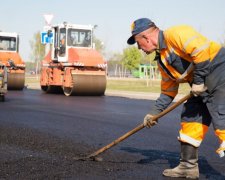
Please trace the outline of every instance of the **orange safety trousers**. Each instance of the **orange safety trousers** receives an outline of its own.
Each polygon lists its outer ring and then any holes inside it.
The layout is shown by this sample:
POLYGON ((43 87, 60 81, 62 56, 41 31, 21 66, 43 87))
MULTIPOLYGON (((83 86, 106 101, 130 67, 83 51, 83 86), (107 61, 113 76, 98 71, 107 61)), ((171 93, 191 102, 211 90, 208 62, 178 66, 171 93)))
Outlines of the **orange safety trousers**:
MULTIPOLYGON (((220 147, 215 151, 220 155, 218 156, 223 157, 225 154, 224 155, 225 148, 225 112, 225 104, 218 104, 213 102, 214 96, 212 99, 208 98, 209 99, 205 100, 209 102, 204 102, 204 97, 193 97, 186 102, 183 107, 182 115, 181 128, 179 132, 179 138, 178 136, 179 141, 185 142, 190 144, 196 147, 199 147, 205 136, 208 130, 210 124, 212 123, 213 127, 215 131, 215 134, 218 138, 220 142, 220 147)), ((221 98, 221 91, 219 91, 220 96, 221 98)))

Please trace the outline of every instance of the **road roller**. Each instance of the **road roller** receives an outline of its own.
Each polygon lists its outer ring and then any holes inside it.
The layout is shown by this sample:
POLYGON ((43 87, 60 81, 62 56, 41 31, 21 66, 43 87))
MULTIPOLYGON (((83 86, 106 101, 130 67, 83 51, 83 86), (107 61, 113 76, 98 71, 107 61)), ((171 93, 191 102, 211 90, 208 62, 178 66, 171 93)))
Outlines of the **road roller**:
POLYGON ((94 26, 90 25, 69 24, 64 22, 64 23, 47 27, 47 29, 45 25, 45 31, 41 33, 41 40, 43 44, 45 44, 46 55, 41 64, 41 71, 40 82, 41 88, 44 92, 49 93, 63 93, 67 96, 76 95, 94 95, 99 96, 104 95, 106 87, 106 69, 107 63, 99 52, 95 50, 95 46, 93 42, 93 32, 94 26))
POLYGON ((23 60, 21 58, 19 54, 19 36, 17 33, 5 32, 0 32, 0 63, 6 66, 7 68, 7 89, 10 90, 23 90, 25 83, 25 64, 23 60))

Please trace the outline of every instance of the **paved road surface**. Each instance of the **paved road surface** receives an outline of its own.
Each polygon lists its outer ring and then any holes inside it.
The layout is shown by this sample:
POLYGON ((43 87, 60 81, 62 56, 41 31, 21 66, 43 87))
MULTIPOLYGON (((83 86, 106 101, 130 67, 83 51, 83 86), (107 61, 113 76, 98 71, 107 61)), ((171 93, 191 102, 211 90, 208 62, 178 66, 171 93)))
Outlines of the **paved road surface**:
MULTIPOLYGON (((111 179, 169 179, 162 176, 161 173, 164 169, 177 165, 179 158, 179 144, 177 138, 179 127, 179 114, 181 106, 161 119, 158 125, 150 129, 144 129, 102 154, 103 162, 85 161, 77 161, 76 157, 87 155, 106 145, 115 139, 142 123, 142 119, 154 102, 150 100, 142 100, 119 97, 106 96, 100 97, 67 97, 63 95, 44 94, 39 90, 31 90, 27 89, 22 92, 14 91, 9 92, 6 97, 6 102, 0 104, 0 179, 111 179)), ((201 179, 225 179, 225 160, 218 158, 215 152, 218 143, 211 128, 205 140, 199 150, 200 154, 199 160, 201 179)))

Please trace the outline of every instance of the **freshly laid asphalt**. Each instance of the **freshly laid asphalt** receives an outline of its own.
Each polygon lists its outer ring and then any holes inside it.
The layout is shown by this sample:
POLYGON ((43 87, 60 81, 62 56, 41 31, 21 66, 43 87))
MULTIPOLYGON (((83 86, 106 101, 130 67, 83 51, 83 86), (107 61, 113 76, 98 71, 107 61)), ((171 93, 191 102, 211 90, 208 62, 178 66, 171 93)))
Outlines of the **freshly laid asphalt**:
MULTIPOLYGON (((0 104, 0 179, 91 179, 171 179, 163 177, 161 173, 164 169, 176 166, 179 161, 179 143, 177 139, 179 128, 179 115, 181 110, 180 106, 165 116, 161 118, 157 126, 150 129, 145 128, 107 151, 99 155, 103 158, 103 162, 87 161, 78 161, 76 157, 82 157, 94 152, 142 123, 143 117, 153 105, 159 94, 135 93, 106 91, 106 95, 101 97, 81 96, 66 97, 60 94, 45 94, 39 88, 35 88, 31 85, 23 91, 9 91, 6 96, 6 101, 0 104)), ((211 127, 206 137, 199 149, 199 157, 200 179, 225 179, 224 159, 218 157, 215 151, 218 146, 218 142, 211 127)))

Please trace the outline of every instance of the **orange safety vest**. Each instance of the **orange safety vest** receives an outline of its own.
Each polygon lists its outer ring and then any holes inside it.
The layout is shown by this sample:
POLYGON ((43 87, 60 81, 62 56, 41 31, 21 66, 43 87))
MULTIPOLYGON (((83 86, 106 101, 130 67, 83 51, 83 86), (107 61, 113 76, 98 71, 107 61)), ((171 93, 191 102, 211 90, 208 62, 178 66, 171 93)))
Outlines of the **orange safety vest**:
POLYGON ((178 92, 179 84, 185 82, 192 83, 193 79, 193 73, 196 66, 203 64, 207 61, 212 61, 222 46, 217 43, 209 40, 202 35, 195 31, 192 27, 185 25, 181 25, 179 26, 175 26, 168 29, 164 31, 160 31, 159 36, 159 46, 160 60, 158 60, 158 65, 162 76, 161 85, 161 93, 173 97, 175 97, 178 92), (174 65, 175 60, 181 64, 186 61, 189 65, 184 70, 181 74, 174 65))

